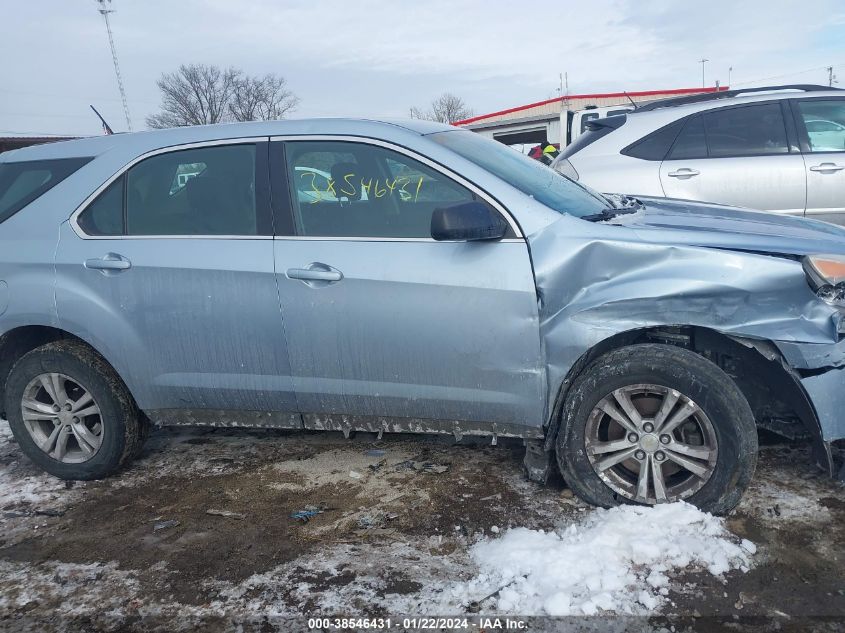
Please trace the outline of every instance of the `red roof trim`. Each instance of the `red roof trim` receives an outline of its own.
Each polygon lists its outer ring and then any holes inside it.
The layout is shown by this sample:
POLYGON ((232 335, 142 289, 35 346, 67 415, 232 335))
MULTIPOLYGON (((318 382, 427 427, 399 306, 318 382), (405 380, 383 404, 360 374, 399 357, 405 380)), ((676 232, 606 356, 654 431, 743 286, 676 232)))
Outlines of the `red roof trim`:
POLYGON ((569 99, 595 99, 619 97, 643 97, 661 95, 677 95, 706 93, 727 90, 727 86, 722 87, 688 88, 631 92, 601 93, 592 94, 570 95, 566 97, 559 97, 477 116, 472 117, 453 123, 453 125, 464 125, 492 117, 508 114, 569 99))

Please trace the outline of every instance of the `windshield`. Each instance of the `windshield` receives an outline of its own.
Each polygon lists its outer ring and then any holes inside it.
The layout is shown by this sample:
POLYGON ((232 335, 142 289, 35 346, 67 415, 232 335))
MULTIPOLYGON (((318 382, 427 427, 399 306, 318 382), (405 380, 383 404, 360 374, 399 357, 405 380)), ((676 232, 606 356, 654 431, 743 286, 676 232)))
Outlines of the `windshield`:
POLYGON ((558 212, 580 217, 597 215, 612 205, 602 196, 567 178, 546 166, 503 144, 469 131, 448 131, 429 135, 431 139, 495 175, 504 181, 548 207, 558 212))

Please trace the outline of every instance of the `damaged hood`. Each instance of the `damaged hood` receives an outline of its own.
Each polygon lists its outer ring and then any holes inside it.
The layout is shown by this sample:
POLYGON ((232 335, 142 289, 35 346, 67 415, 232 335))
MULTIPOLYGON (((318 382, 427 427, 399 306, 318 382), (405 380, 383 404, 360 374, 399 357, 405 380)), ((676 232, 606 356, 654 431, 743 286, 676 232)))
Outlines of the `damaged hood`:
POLYGON ((801 255, 827 253, 845 254, 845 228, 806 218, 684 200, 638 197, 644 206, 635 213, 619 215, 605 223, 609 225, 624 225, 634 230, 642 240, 652 243, 686 245, 786 255, 801 255))

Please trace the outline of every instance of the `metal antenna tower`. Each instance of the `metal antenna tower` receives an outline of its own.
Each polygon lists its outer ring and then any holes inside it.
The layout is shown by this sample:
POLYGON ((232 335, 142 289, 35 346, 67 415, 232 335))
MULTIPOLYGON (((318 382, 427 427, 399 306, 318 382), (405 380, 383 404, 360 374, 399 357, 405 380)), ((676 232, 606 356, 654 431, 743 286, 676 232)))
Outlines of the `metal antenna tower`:
POLYGON ((115 12, 111 7, 111 0, 95 0, 98 5, 98 11, 103 17, 106 26, 117 82, 121 96, 124 113, 126 120, 128 131, 132 132, 132 127, 127 98, 119 66, 117 54, 112 31, 109 19, 109 14, 115 12))

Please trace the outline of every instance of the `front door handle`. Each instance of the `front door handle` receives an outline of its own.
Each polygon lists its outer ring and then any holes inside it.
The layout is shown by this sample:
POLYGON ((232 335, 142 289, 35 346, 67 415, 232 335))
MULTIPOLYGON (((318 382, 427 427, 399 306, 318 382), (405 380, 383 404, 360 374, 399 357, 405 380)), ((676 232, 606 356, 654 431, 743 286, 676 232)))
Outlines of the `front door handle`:
POLYGON ((101 258, 92 258, 85 261, 84 266, 89 269, 98 270, 102 271, 104 274, 121 272, 131 268, 131 262, 127 258, 115 253, 108 253, 101 258))
POLYGON ((831 173, 845 169, 845 166, 844 166, 829 162, 825 162, 818 165, 811 166, 809 169, 814 172, 831 173))
POLYGON ((338 282, 342 280, 343 276, 342 272, 326 264, 318 262, 313 262, 302 268, 291 268, 286 271, 286 276, 291 279, 299 280, 312 287, 321 287, 328 284, 338 282))
POLYGON ((700 173, 699 171, 694 169, 688 168, 679 168, 678 170, 674 171, 668 173, 668 176, 681 179, 687 179, 699 175, 700 173))

